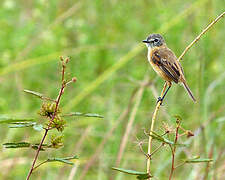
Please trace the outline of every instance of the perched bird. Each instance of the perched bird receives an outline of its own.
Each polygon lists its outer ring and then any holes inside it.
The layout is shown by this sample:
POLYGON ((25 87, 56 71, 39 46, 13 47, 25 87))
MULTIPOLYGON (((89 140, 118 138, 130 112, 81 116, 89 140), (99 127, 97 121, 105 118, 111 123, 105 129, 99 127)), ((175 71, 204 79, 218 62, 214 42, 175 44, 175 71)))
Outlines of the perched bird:
POLYGON ((149 62, 156 73, 167 82, 168 87, 162 97, 158 97, 160 98, 157 100, 162 102, 165 96, 170 88, 172 84, 172 82, 178 83, 182 83, 187 92, 194 102, 196 101, 196 100, 193 94, 188 86, 184 76, 184 72, 182 67, 177 58, 173 52, 173 51, 168 48, 163 37, 159 34, 150 34, 147 38, 147 39, 141 42, 145 43, 148 49, 148 53, 147 57, 149 62))

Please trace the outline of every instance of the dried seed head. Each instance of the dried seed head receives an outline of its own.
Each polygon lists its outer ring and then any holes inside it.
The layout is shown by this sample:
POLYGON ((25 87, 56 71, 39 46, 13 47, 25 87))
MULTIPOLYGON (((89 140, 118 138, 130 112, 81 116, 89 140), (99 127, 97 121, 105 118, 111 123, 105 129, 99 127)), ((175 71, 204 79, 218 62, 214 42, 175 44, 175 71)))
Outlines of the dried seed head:
POLYGON ((67 57, 65 61, 67 65, 67 63, 68 63, 70 59, 67 57))
POLYGON ((187 137, 188 138, 194 136, 194 133, 189 130, 186 131, 187 137))
POLYGON ((163 126, 162 124, 164 131, 165 129, 165 133, 168 133, 166 134, 173 132, 174 131, 173 127, 169 126, 167 123, 163 122, 163 126))
POLYGON ((75 83, 77 80, 76 76, 75 78, 74 76, 72 79, 72 83, 73 81, 75 83))

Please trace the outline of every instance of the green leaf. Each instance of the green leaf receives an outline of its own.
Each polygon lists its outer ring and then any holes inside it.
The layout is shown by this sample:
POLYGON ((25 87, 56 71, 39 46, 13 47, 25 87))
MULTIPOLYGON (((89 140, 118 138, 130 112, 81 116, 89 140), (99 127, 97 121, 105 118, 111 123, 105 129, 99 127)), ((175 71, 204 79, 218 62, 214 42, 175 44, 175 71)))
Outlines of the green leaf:
MULTIPOLYGON (((27 148, 31 147, 32 149, 37 150, 39 145, 40 144, 32 144, 25 142, 19 142, 17 143, 5 143, 2 145, 6 147, 4 148, 22 148, 27 147, 27 148)), ((49 148, 48 147, 48 145, 47 144, 43 144, 41 150, 42 151, 44 151, 43 147, 49 148)))
MULTIPOLYGON (((35 144, 31 146, 32 149, 37 150, 39 146, 39 144, 35 144)), ((48 148, 48 145, 46 144, 42 144, 40 151, 44 151, 46 150, 42 147, 44 147, 48 148)))
POLYGON ((43 130, 43 125, 41 124, 35 124, 34 126, 33 124, 33 129, 37 131, 39 131, 43 130))
POLYGON ((37 122, 31 122, 28 121, 24 122, 11 122, 7 124, 12 124, 8 126, 10 127, 8 128, 20 128, 29 127, 33 127, 34 130, 39 131, 43 130, 43 126, 40 124, 35 123, 37 122))
POLYGON ((5 143, 2 145, 6 147, 4 148, 19 148, 30 147, 30 143, 24 142, 20 142, 18 143, 5 143))
POLYGON ((127 173, 125 174, 137 175, 137 179, 141 179, 139 180, 144 179, 148 179, 149 177, 153 177, 152 176, 145 172, 141 172, 133 170, 129 170, 121 168, 112 167, 112 169, 120 172, 127 173))
POLYGON ((78 159, 78 157, 79 156, 75 155, 71 157, 66 157, 62 159, 69 160, 78 159))
POLYGON ((11 117, 7 115, 0 115, 0 124, 6 123, 10 124, 11 123, 12 124, 13 123, 28 122, 32 122, 35 120, 31 118, 19 118, 11 117))
POLYGON ((44 97, 41 93, 29 90, 24 89, 23 91, 26 93, 33 95, 42 99, 44 97))
POLYGON ((151 176, 147 173, 146 174, 140 175, 137 176, 137 179, 141 180, 151 178, 149 177, 153 177, 151 176))
POLYGON ((95 113, 88 113, 74 112, 69 113, 71 114, 65 115, 63 116, 77 116, 90 117, 103 118, 105 118, 103 116, 95 113))
POLYGON ((208 162, 212 162, 213 160, 214 159, 202 158, 195 159, 197 158, 193 159, 189 159, 185 160, 185 163, 201 163, 204 162, 202 163, 208 162))
POLYGON ((17 128, 30 127, 34 126, 36 123, 34 122, 15 122, 10 124, 15 124, 13 125, 9 125, 9 128, 17 128))
POLYGON ((175 144, 174 142, 167 139, 161 136, 154 132, 153 132, 149 134, 152 138, 157 140, 166 144, 173 145, 184 146, 188 146, 185 144, 177 143, 175 144))
POLYGON ((51 158, 47 159, 47 162, 55 162, 56 161, 64 163, 71 165, 74 165, 74 163, 68 160, 77 159, 79 158, 75 155, 76 156, 71 157, 59 158, 51 158))

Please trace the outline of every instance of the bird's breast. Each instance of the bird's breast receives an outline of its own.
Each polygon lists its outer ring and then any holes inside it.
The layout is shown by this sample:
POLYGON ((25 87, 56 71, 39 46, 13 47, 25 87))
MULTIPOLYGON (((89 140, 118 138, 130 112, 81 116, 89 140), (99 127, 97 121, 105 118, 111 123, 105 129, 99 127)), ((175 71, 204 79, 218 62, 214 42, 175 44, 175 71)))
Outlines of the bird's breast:
POLYGON ((151 65, 153 69, 159 76, 165 80, 170 82, 171 80, 172 82, 171 78, 170 78, 166 75, 164 71, 162 71, 162 70, 158 65, 154 63, 152 59, 152 55, 153 51, 151 50, 149 50, 148 53, 148 60, 151 65))

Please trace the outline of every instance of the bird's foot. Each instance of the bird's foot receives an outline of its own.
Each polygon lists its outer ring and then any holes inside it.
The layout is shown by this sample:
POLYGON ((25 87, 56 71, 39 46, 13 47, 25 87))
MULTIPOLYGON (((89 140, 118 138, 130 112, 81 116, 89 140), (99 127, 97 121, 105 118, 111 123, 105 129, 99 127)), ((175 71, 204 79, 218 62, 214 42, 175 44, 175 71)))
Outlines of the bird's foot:
POLYGON ((163 99, 164 98, 158 97, 157 101, 157 105, 160 101, 160 105, 162 105, 163 99))

